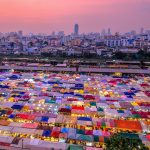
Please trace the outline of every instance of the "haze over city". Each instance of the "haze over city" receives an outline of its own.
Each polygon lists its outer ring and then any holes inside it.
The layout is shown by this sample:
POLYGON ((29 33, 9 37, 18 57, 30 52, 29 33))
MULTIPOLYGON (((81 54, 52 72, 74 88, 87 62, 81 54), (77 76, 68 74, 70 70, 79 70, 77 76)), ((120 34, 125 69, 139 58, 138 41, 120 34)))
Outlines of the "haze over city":
POLYGON ((104 28, 111 28, 112 32, 116 32, 117 31, 122 32, 126 32, 131 30, 135 30, 139 31, 141 27, 148 29, 150 26, 149 13, 150 15, 150 0, 0 0, 0 15, 1 25, 0 32, 6 32, 22 30, 26 33, 45 33, 49 34, 53 31, 59 31, 61 30, 68 34, 69 33, 73 32, 73 25, 77 22, 80 26, 80 33, 87 32, 100 32, 104 28))

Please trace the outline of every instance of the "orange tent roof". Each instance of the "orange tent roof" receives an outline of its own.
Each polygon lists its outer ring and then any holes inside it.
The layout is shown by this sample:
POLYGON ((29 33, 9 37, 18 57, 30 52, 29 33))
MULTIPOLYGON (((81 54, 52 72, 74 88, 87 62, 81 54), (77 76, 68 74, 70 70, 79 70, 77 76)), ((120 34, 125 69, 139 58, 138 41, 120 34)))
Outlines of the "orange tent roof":
POLYGON ((121 120, 115 120, 116 127, 120 129, 133 130, 138 131, 142 131, 142 129, 141 125, 139 121, 135 121, 121 120))
POLYGON ((144 121, 145 124, 149 126, 150 126, 150 121, 144 121))
POLYGON ((7 126, 11 123, 10 122, 6 120, 0 120, 0 125, 7 126))

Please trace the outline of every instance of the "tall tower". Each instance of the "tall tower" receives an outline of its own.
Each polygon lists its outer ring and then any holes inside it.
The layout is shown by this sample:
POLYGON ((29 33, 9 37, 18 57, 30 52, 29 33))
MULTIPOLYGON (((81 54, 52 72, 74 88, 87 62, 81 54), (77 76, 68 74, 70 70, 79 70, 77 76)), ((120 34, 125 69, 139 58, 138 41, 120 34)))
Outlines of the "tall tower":
POLYGON ((104 28, 101 33, 102 36, 105 36, 106 34, 106 32, 104 28))
POLYGON ((24 36, 23 35, 23 31, 22 30, 18 31, 19 38, 20 37, 24 36))
POLYGON ((140 34, 144 34, 144 29, 143 26, 140 30, 140 34))
POLYGON ((78 35, 79 33, 79 26, 80 25, 76 24, 74 26, 74 35, 78 35))
POLYGON ((111 30, 112 29, 108 28, 108 35, 111 35, 111 30))

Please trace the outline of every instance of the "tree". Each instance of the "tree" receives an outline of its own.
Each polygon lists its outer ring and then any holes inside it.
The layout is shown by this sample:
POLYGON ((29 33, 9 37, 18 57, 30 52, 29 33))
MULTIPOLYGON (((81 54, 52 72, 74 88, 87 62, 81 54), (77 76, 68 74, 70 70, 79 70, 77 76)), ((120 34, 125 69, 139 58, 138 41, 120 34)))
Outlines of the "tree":
POLYGON ((142 142, 141 139, 137 138, 133 138, 132 136, 132 138, 129 136, 123 136, 126 135, 131 135, 127 133, 123 134, 124 133, 117 133, 113 135, 106 141, 106 150, 149 150, 148 146, 147 148, 142 142))
POLYGON ((48 44, 47 40, 46 42, 45 40, 43 44, 47 46, 48 44))
POLYGON ((33 42, 31 40, 28 44, 29 47, 33 47, 33 42))
POLYGON ((150 52, 148 52, 147 55, 147 60, 150 60, 150 52))
POLYGON ((121 52, 122 51, 117 51, 116 53, 115 51, 114 57, 113 55, 114 59, 121 59, 121 60, 125 58, 126 56, 127 55, 121 52))
POLYGON ((3 58, 0 58, 0 66, 2 64, 3 60, 3 58))
POLYGON ((145 65, 143 60, 141 60, 140 63, 141 69, 144 69, 145 65))
POLYGON ((53 55, 49 52, 44 52, 40 54, 44 57, 51 57, 53 55))

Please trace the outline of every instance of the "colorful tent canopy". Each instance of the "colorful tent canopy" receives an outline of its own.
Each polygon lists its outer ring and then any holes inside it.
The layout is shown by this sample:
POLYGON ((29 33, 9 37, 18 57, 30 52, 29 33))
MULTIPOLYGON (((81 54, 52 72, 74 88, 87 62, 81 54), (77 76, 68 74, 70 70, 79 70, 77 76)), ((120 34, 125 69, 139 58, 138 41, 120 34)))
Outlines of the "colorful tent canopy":
POLYGON ((49 137, 50 136, 51 132, 50 130, 44 130, 42 136, 49 137))
POLYGON ((79 117, 78 120, 87 121, 91 121, 93 120, 89 117, 79 117))
POLYGON ((93 142, 93 136, 80 134, 77 134, 76 137, 76 139, 83 141, 93 142))
POLYGON ((135 121, 121 120, 115 120, 116 127, 121 129, 132 130, 138 131, 142 131, 142 129, 141 125, 139 121, 135 121))

